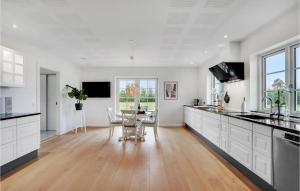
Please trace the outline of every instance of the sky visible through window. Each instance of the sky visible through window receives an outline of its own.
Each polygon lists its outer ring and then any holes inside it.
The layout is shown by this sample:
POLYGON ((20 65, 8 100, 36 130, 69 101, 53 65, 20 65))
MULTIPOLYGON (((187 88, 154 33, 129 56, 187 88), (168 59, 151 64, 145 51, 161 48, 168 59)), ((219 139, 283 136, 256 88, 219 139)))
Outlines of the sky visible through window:
POLYGON ((274 80, 279 79, 281 79, 284 83, 285 81, 285 52, 282 52, 277 54, 266 58, 265 62, 266 66, 266 90, 272 90, 273 88, 272 86, 274 82, 274 80))

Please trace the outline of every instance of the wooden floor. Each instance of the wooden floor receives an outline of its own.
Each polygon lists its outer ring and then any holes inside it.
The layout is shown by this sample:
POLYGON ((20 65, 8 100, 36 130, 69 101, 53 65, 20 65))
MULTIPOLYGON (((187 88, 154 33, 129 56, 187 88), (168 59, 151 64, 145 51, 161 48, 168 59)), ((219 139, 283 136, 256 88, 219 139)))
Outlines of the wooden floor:
POLYGON ((91 190, 100 191, 123 191, 127 190, 134 191, 160 190, 163 191, 173 190, 180 191, 204 191, 208 190, 215 191, 225 191, 260 190, 233 167, 208 148, 191 133, 187 129, 178 127, 168 128, 159 128, 159 138, 157 142, 153 138, 153 134, 152 129, 147 129, 146 141, 134 145, 134 142, 129 141, 124 144, 116 139, 120 134, 120 129, 117 129, 114 137, 108 140, 108 128, 88 128, 88 134, 81 133, 77 134, 71 133, 61 136, 55 138, 42 144, 39 159, 17 170, 6 177, 2 177, 1 186, 1 191, 40 191, 44 190, 59 191, 87 191, 91 190))

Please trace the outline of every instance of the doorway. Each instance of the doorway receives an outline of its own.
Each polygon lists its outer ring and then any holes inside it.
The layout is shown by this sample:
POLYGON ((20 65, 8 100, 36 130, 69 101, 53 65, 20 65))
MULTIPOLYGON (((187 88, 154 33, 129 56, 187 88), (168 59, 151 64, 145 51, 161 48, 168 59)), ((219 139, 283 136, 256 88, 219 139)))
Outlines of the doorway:
POLYGON ((40 127, 40 133, 41 141, 44 141, 57 135, 57 94, 58 88, 57 77, 57 72, 49 70, 44 68, 40 68, 40 110, 41 114, 40 127))

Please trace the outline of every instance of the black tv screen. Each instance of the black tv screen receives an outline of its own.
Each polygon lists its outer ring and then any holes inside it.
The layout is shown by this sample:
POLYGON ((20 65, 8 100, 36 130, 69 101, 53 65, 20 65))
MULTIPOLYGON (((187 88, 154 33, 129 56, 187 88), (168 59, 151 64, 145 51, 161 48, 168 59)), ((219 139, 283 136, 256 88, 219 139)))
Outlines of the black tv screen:
POLYGON ((85 93, 87 94, 89 98, 97 98, 95 97, 102 98, 107 98, 111 97, 110 90, 110 82, 82 82, 82 88, 84 92, 85 93))

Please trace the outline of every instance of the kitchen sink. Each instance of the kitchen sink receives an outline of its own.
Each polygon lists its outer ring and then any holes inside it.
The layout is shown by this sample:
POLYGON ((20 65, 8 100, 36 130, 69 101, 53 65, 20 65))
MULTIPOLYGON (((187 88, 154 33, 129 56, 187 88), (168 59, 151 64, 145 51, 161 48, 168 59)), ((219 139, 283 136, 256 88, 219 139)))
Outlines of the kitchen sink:
POLYGON ((237 116, 251 119, 270 119, 270 117, 262 116, 260 115, 251 114, 247 115, 237 115, 237 116))

